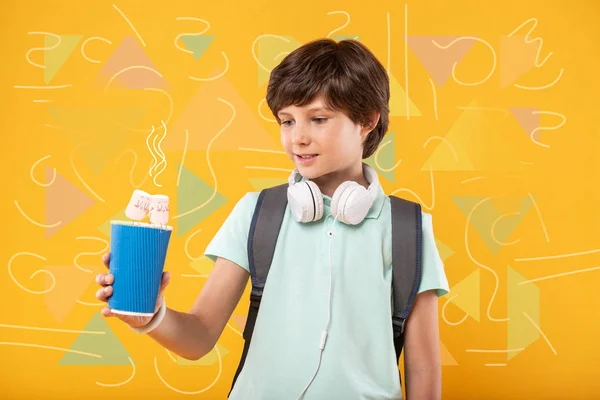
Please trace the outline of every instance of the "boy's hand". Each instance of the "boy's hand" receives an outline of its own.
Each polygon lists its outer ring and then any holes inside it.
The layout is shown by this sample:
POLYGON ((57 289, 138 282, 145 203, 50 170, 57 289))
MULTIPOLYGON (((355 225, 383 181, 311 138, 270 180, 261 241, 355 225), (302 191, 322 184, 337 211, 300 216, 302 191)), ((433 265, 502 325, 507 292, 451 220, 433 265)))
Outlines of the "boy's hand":
MULTIPOLYGON (((103 287, 97 291, 96 298, 101 301, 108 302, 108 298, 113 294, 113 289, 112 285, 114 281, 114 276, 109 273, 99 273, 96 278, 96 283, 103 287)), ((138 328, 148 324, 151 321, 152 317, 138 316, 133 316, 117 314, 111 312, 110 308, 104 307, 101 312, 104 317, 116 317, 132 327, 138 328)), ((158 295, 155 310, 155 314, 161 307, 163 300, 164 292, 170 281, 170 274, 167 272, 163 272, 161 284, 158 295)), ((105 266, 109 269, 110 257, 110 253, 107 253, 102 256, 102 260, 105 266)))

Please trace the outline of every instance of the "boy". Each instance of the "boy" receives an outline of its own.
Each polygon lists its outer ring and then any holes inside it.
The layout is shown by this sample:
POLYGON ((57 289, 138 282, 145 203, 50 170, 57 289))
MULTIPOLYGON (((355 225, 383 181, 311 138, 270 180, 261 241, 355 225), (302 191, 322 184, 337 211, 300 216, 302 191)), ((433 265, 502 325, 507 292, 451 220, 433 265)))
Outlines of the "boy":
MULTIPOLYGON (((358 41, 321 39, 308 43, 288 55, 271 73, 266 100, 281 128, 281 141, 286 153, 297 167, 290 179, 289 201, 283 220, 247 358, 230 394, 230 399, 344 399, 402 399, 402 393, 391 328, 391 205, 378 183, 376 174, 361 161, 374 153, 388 128, 389 79, 385 69, 365 46, 358 41), (352 198, 361 207, 348 211, 342 207, 352 198), (301 190, 311 199, 307 207, 302 207, 301 190), (343 192, 352 185, 353 181, 357 195, 343 192)), ((165 308, 162 299, 170 274, 164 273, 155 317, 147 318, 113 315, 107 307, 102 312, 104 316, 116 316, 141 333, 146 333, 169 350, 187 359, 197 359, 208 353, 215 345, 246 287, 250 269, 247 250, 249 229, 259 193, 248 193, 237 204, 204 253, 215 262, 214 269, 188 314, 165 308)), ((413 308, 405 327, 405 359, 407 399, 441 399, 441 371, 439 349, 437 298, 449 290, 442 263, 436 248, 430 214, 422 213, 422 276, 413 308)), ((113 275, 100 273, 96 281, 106 288, 98 291, 97 297, 105 302, 112 293, 113 275)))

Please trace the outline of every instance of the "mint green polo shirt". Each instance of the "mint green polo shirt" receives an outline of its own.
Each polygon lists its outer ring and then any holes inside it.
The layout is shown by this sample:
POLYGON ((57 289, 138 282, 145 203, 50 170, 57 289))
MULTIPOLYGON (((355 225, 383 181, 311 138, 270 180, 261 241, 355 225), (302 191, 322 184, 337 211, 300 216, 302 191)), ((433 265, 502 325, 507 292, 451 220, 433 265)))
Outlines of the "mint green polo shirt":
MULTIPOLYGON (((336 221, 332 249, 333 269, 331 317, 327 340, 318 374, 303 398, 307 400, 335 400, 402 399, 402 393, 398 367, 393 343, 391 319, 392 250, 391 235, 391 202, 380 187, 375 201, 362 223, 352 226, 336 221)), ((327 320, 330 267, 329 262, 330 232, 334 218, 330 210, 331 197, 324 196, 324 218, 309 224, 296 222, 288 208, 284 217, 246 361, 229 398, 233 400, 269 400, 296 399, 313 376, 318 364, 320 339, 327 320)), ((205 255, 214 261, 218 257, 228 259, 248 271, 247 243, 250 224, 259 193, 251 191, 241 198, 205 251, 205 255)), ((440 297, 450 291, 442 262, 436 247, 431 215, 422 212, 423 243, 422 278, 418 292, 435 289, 440 297)))

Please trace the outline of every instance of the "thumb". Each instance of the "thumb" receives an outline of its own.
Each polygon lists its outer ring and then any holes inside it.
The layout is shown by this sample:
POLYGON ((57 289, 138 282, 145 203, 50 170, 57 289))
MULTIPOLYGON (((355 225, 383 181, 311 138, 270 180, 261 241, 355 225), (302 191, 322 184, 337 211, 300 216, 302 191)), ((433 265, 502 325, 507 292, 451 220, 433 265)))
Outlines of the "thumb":
POLYGON ((164 297, 164 292, 166 288, 170 282, 171 277, 169 272, 163 272, 161 283, 157 297, 157 302, 155 310, 156 314, 162 305, 164 297))
POLYGON ((164 272, 162 276, 161 284, 159 290, 159 296, 161 296, 163 295, 166 288, 169 284, 171 279, 171 274, 168 272, 164 272))

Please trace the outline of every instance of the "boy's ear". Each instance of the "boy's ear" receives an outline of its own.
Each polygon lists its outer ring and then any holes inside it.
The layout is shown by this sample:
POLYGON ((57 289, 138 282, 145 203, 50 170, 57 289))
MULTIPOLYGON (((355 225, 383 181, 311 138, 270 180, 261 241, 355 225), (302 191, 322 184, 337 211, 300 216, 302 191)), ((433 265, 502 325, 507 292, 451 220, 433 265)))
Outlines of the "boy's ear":
POLYGON ((380 115, 380 113, 375 113, 371 116, 369 125, 365 126, 362 127, 361 134, 363 137, 363 139, 366 139, 366 137, 370 132, 374 130, 377 125, 379 121, 380 115))
POLYGON ((372 128, 370 129, 374 130, 377 125, 379 121, 380 117, 380 113, 374 113, 374 114, 372 118, 372 125, 371 123, 372 128))

